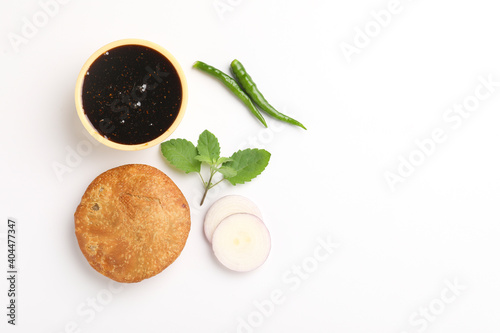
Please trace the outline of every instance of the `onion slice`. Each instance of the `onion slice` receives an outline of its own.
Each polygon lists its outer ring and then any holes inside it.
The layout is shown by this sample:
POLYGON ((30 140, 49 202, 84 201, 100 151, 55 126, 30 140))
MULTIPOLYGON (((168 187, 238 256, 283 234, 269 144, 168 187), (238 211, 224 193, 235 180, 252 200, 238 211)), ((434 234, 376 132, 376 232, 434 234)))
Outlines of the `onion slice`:
POLYGON ((255 269, 262 265, 266 260, 270 252, 271 246, 270 234, 267 228, 261 219, 251 214, 240 213, 231 215, 223 220, 218 226, 213 234, 212 243, 212 247, 215 255, 222 264, 233 271, 244 272, 250 271, 255 269))
POLYGON ((229 195, 223 197, 215 202, 209 209, 206 214, 204 222, 204 232, 206 237, 209 242, 212 242, 213 233, 222 220, 233 214, 240 213, 246 213, 255 215, 262 220, 263 218, 261 213, 257 206, 251 201, 245 197, 238 195, 229 195))

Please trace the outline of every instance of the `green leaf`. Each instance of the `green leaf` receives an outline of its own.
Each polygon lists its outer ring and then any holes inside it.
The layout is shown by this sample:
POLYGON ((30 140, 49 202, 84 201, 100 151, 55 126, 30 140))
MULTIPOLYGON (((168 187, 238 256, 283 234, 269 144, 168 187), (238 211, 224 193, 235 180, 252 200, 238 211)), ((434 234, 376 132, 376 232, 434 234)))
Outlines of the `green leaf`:
POLYGON ((213 164, 213 162, 209 157, 205 156, 198 155, 194 157, 196 158, 195 159, 203 163, 203 162, 207 163, 211 165, 213 164))
POLYGON ((227 179, 227 178, 231 178, 236 176, 237 174, 236 170, 234 168, 226 166, 223 166, 216 170, 220 173, 227 179))
POLYGON ((216 165, 220 165, 227 162, 232 161, 232 159, 227 157, 221 157, 216 161, 216 165))
POLYGON ((194 172, 200 172, 201 162, 196 159, 198 153, 196 148, 193 143, 187 140, 183 139, 172 139, 161 144, 161 150, 164 157, 174 166, 183 171, 187 173, 194 172))
POLYGON ((225 166, 232 168, 236 171, 237 175, 230 177, 225 177, 232 185, 242 184, 251 180, 261 174, 268 164, 270 159, 271 154, 267 151, 262 149, 244 149, 246 150, 241 150, 235 153, 231 156, 232 161, 225 163, 225 166))
POLYGON ((210 162, 206 162, 211 164, 218 160, 220 156, 220 148, 218 140, 213 133, 206 130, 200 134, 197 147, 198 153, 203 159, 203 161, 210 160, 210 162))

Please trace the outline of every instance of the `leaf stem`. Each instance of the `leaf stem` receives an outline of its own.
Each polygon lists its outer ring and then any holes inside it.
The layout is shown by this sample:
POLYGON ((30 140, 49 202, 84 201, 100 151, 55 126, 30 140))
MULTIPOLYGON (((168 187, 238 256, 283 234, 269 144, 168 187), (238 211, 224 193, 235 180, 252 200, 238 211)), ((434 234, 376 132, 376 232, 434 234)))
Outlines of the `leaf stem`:
POLYGON ((213 188, 214 187, 220 183, 225 179, 223 177, 222 179, 217 182, 217 183, 210 185, 209 189, 213 188))
POLYGON ((205 187, 206 184, 201 173, 202 172, 198 172, 199 175, 201 180, 205 187))
POLYGON ((211 172, 210 177, 208 181, 205 185, 205 191, 201 201, 200 206, 202 206, 204 202, 208 191, 211 187, 210 188, 211 182, 211 181, 215 173, 216 172, 211 170, 211 172))

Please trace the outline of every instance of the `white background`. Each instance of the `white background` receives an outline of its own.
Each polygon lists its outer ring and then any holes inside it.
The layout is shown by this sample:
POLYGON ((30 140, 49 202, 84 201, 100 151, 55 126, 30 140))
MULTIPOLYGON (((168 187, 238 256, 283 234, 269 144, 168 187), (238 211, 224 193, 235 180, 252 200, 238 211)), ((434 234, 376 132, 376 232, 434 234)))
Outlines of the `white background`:
POLYGON ((0 267, 6 272, 6 217, 18 219, 19 306, 17 327, 6 325, 7 279, 0 282, 1 332, 195 332, 214 333, 245 332, 397 333, 408 332, 483 333, 500 332, 500 225, 499 93, 500 86, 460 123, 444 119, 448 109, 474 95, 482 76, 500 82, 500 50, 498 5, 492 0, 458 1, 400 0, 399 11, 379 32, 370 13, 386 9, 391 1, 347 1, 221 0, 232 10, 217 11, 214 0, 180 1, 117 1, 75 0, 59 5, 58 12, 16 49, 8 39, 43 10, 38 1, 1 1, 0 19, 1 207, 0 267), (203 207, 199 208, 201 185, 196 175, 186 175, 168 166, 157 147, 137 152, 116 151, 99 144, 59 181, 53 169, 54 162, 64 164, 69 151, 87 140, 74 106, 74 85, 81 66, 92 53, 105 44, 123 38, 143 38, 164 46, 179 60, 188 78, 189 102, 185 117, 171 138, 186 138, 193 141, 207 128, 219 138, 225 156, 243 145, 264 147, 272 153, 270 164, 263 174, 250 183, 234 187, 225 183, 212 193, 203 207), (183 191, 192 209, 192 229, 183 253, 173 265, 152 279, 124 287, 109 298, 109 280, 92 269, 80 252, 74 235, 73 214, 87 185, 103 171, 127 163, 147 163, 167 173, 183 191), (202 217, 212 202, 224 194, 243 194, 259 204, 272 237, 272 253, 264 266, 251 273, 237 274, 224 269, 214 258, 202 232, 202 217), (272 128, 266 132, 238 100, 216 81, 190 66, 199 59, 226 71, 234 58, 240 59, 274 107, 295 116, 308 127, 307 131, 267 119, 272 128), (446 137, 412 173, 405 175, 392 191, 385 177, 387 171, 397 175, 401 158, 419 157, 415 140, 428 140, 436 128, 445 132, 446 137), (322 261, 313 258, 316 248, 329 239, 341 244, 322 261), (359 49, 348 61, 341 49, 342 42, 352 44, 357 37, 359 49), (369 44, 361 46, 358 31, 367 25, 373 29, 369 44), (282 292, 281 304, 269 307, 270 294, 282 292), (290 270, 304 264, 309 273, 300 276, 290 270), (453 294, 449 283, 464 287, 453 294), (267 304, 267 310, 259 310, 255 303, 267 304), (89 305, 93 298, 100 302, 95 309, 89 305))

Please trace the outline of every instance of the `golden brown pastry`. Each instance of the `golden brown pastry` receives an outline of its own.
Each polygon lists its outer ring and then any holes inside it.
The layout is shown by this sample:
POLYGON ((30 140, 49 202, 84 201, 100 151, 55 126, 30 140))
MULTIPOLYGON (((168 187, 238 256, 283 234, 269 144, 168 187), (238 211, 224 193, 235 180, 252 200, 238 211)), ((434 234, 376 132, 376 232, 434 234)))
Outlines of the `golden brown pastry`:
POLYGON ((75 231, 80 249, 92 267, 102 274, 116 281, 129 283, 140 281, 158 274, 175 261, 183 249, 190 230, 190 213, 188 204, 182 193, 172 180, 161 171, 148 165, 132 164, 111 169, 98 176, 88 187, 75 213, 75 231))

